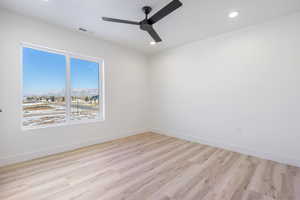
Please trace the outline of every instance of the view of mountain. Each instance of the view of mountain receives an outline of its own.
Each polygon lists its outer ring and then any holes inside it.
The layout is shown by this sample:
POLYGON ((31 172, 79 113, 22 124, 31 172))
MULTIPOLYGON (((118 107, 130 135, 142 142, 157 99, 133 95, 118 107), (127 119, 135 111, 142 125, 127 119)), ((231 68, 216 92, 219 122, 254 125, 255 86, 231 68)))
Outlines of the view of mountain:
MULTIPOLYGON (((78 97, 87 96, 95 96, 99 94, 99 93, 98 89, 72 89, 72 91, 71 95, 74 96, 78 97)), ((65 91, 63 90, 59 90, 61 91, 51 91, 47 93, 33 94, 24 94, 24 97, 41 96, 53 96, 57 97, 61 96, 65 96, 65 91)))

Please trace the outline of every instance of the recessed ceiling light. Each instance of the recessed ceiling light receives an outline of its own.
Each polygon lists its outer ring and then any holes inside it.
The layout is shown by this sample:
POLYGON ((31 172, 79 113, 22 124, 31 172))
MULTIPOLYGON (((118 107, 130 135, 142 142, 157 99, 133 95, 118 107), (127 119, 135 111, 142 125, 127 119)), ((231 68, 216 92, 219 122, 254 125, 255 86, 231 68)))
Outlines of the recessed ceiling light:
POLYGON ((151 41, 150 44, 151 46, 152 44, 152 46, 156 44, 156 42, 155 41, 151 41))
POLYGON ((49 2, 49 0, 43 0, 41 1, 48 2, 49 2))
POLYGON ((239 12, 235 11, 231 12, 230 12, 228 16, 230 18, 235 18, 239 16, 239 12))

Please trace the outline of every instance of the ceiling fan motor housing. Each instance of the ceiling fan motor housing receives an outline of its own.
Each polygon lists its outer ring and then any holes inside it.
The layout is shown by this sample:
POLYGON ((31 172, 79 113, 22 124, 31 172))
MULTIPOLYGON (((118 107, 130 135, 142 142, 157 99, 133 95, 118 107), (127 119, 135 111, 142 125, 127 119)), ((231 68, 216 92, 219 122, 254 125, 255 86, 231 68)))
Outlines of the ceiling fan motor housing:
POLYGON ((149 23, 146 19, 142 21, 140 27, 141 30, 146 31, 150 30, 152 27, 151 23, 150 25, 149 23))

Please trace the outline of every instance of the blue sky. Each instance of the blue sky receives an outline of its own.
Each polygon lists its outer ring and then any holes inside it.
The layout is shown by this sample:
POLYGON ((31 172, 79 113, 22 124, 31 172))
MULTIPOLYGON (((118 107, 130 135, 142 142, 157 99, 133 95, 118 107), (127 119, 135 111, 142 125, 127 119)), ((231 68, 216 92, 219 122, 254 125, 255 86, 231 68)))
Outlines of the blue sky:
MULTIPOLYGON (((34 94, 36 95, 62 91, 65 89, 66 81, 66 60, 64 55, 62 55, 36 50, 29 48, 23 48, 23 91, 24 95, 30 95, 34 94)), ((98 63, 93 62, 71 58, 71 80, 72 88, 81 89, 94 89, 98 88, 98 68, 99 70, 98 63)))

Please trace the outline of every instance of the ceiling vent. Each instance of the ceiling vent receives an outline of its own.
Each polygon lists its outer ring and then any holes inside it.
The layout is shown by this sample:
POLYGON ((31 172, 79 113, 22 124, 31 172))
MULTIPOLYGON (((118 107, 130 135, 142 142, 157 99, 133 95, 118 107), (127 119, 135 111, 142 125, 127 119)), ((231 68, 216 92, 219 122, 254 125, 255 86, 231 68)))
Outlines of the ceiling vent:
POLYGON ((82 32, 87 32, 88 30, 81 27, 79 27, 78 30, 82 32))

